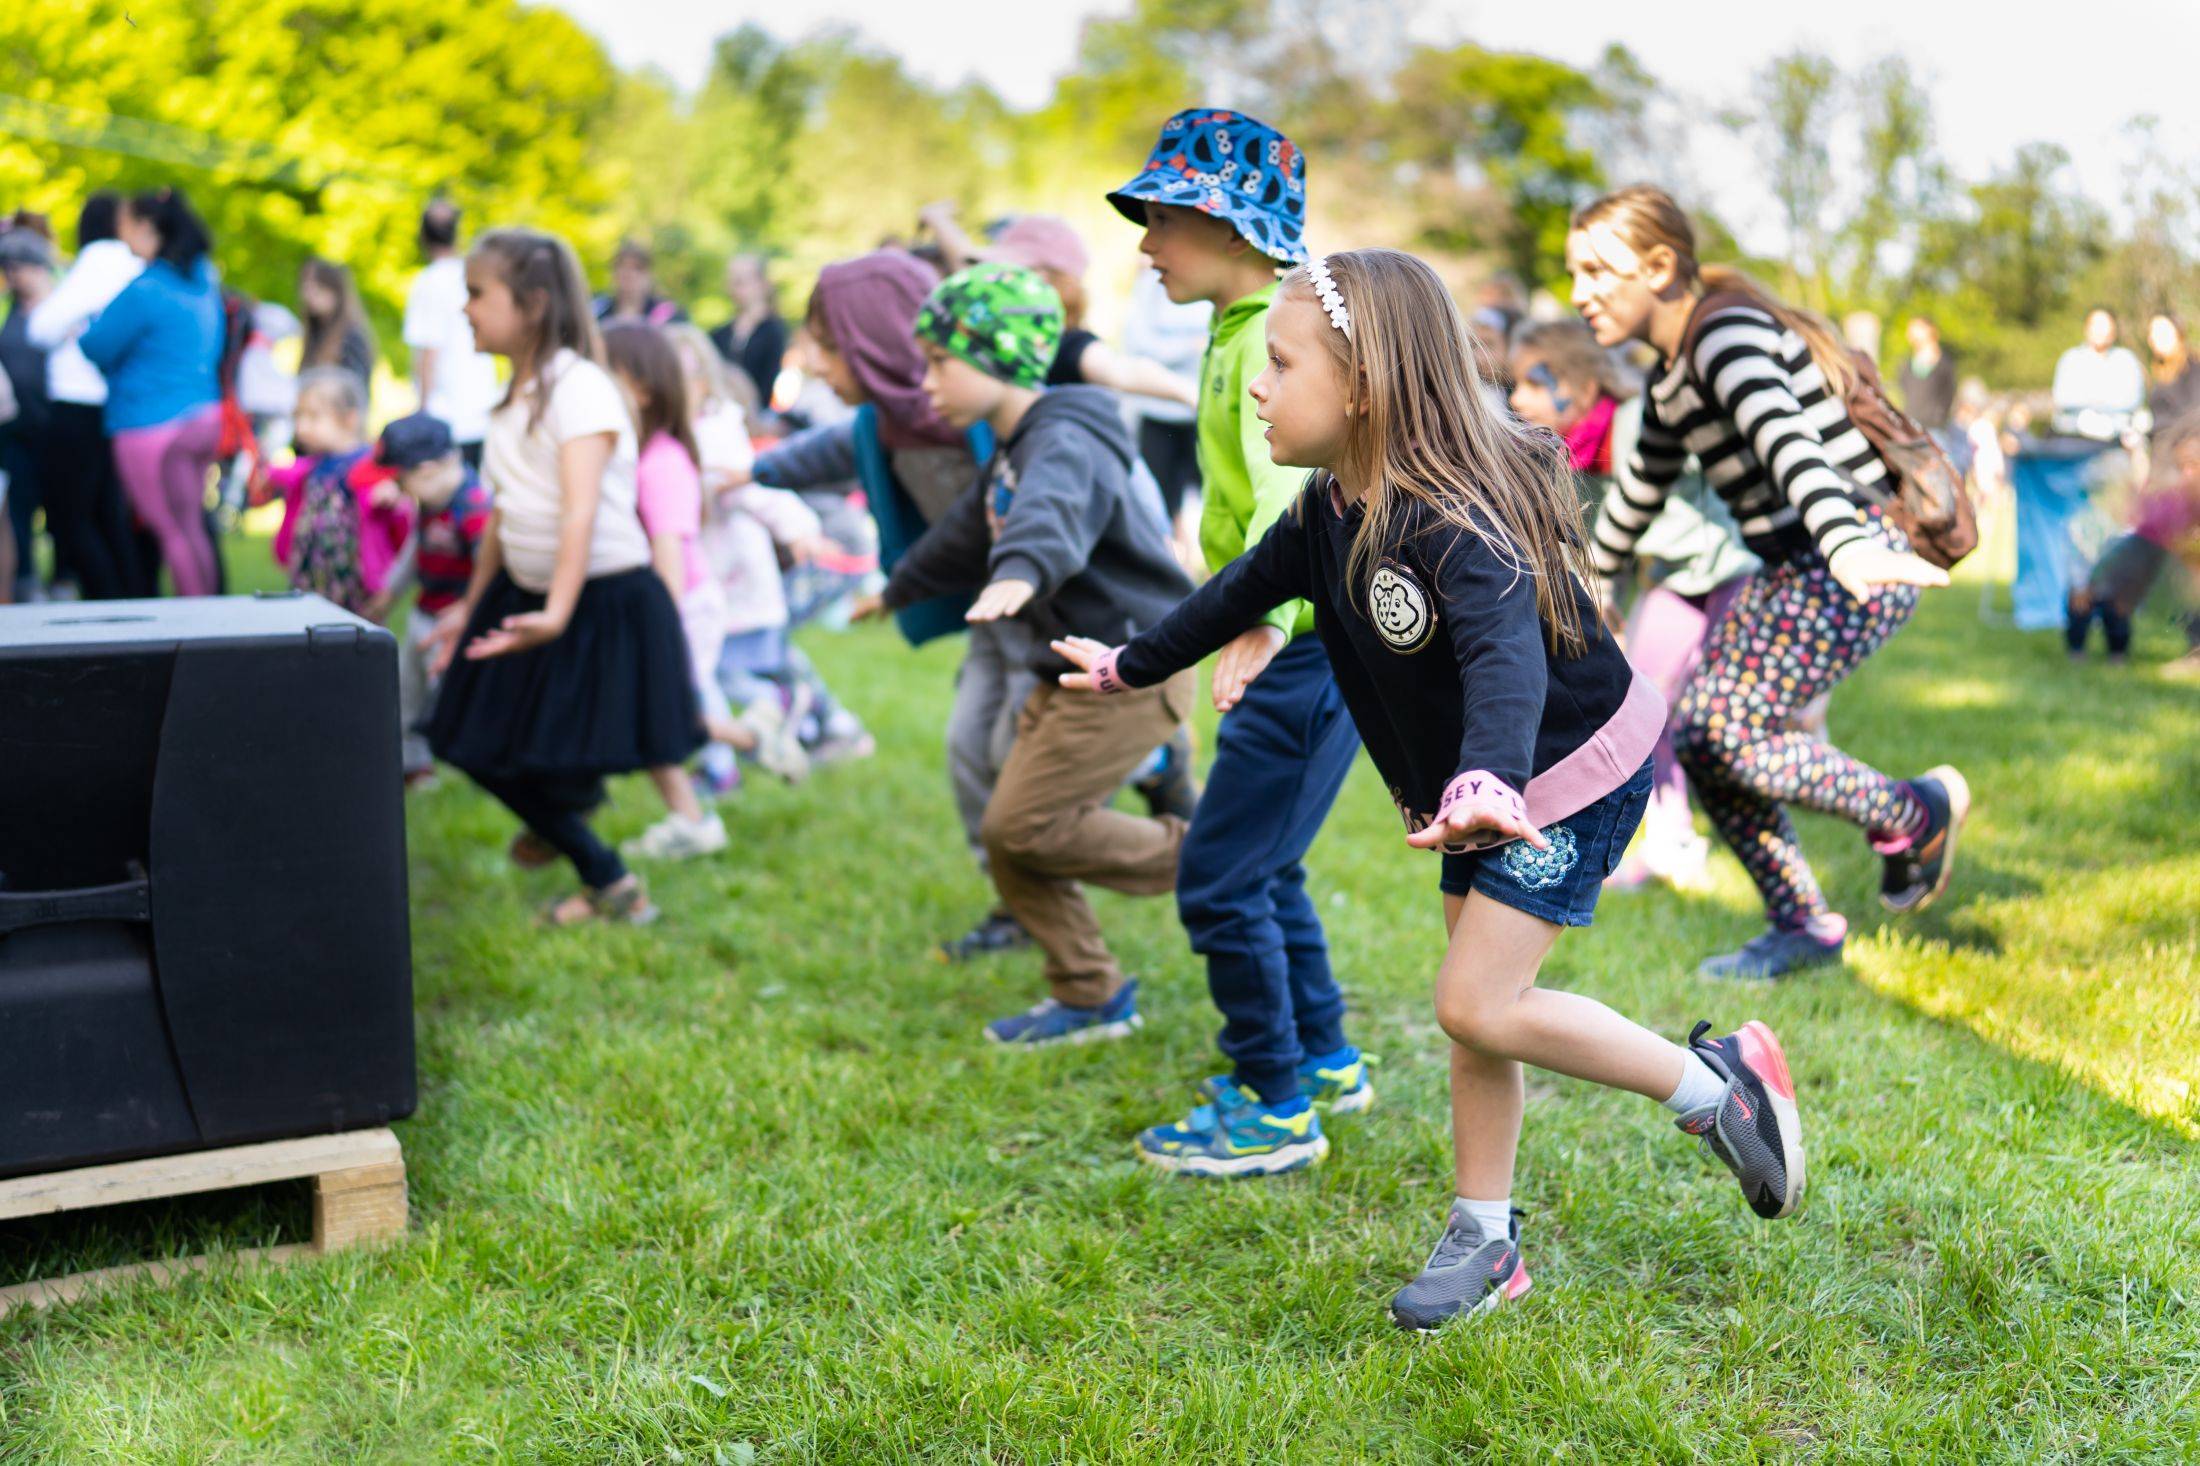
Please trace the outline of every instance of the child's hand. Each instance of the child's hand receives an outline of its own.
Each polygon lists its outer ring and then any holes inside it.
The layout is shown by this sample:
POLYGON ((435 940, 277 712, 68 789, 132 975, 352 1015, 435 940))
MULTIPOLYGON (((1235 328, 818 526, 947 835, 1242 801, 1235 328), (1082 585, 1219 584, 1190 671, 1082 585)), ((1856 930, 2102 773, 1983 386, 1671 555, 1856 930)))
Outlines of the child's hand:
POLYGON ((555 640, 565 629, 564 622, 546 611, 534 611, 508 616, 496 627, 475 638, 464 650, 468 660, 482 660, 529 651, 555 640))
POLYGON ((1285 633, 1270 624, 1263 624, 1241 634, 1224 647, 1218 658, 1212 678, 1211 695, 1217 712, 1227 712, 1241 700, 1246 689, 1283 648, 1287 640, 1285 633))
POLYGON ((1881 587, 1895 585, 1941 587, 1949 584, 1948 572, 1911 553, 1897 551, 1876 542, 1862 541, 1853 543, 1836 552, 1828 568, 1834 579, 1860 605, 1870 604, 1881 587))
POLYGON ((1050 647, 1055 653, 1082 670, 1060 674, 1059 685, 1068 690, 1103 693, 1118 693, 1130 690, 1114 669, 1121 647, 1110 647, 1092 638, 1072 637, 1050 641, 1050 647))
POLYGON ((966 615, 966 622, 984 623, 1014 616, 1030 602, 1035 593, 1035 586, 1028 582, 1016 579, 1001 579, 986 586, 966 615))
POLYGON ((392 510, 404 501, 405 496, 403 491, 394 480, 385 480, 375 485, 369 496, 370 507, 380 510, 392 510))
POLYGON ((860 595, 851 603, 851 619, 855 621, 865 621, 875 619, 884 615, 887 610, 882 595, 874 592, 860 595))
POLYGON ((432 675, 439 678, 445 673, 453 657, 470 615, 470 609, 463 600, 453 604, 437 614, 427 648, 432 675))
POLYGON ((793 542, 787 549, 797 565, 812 565, 822 559, 840 554, 841 546, 829 536, 819 534, 804 537, 793 542))
POLYGON ((1423 829, 1407 834, 1407 844, 1418 849, 1440 849, 1448 846, 1478 848, 1517 838, 1538 849, 1549 849, 1549 843, 1529 818, 1522 797, 1502 781, 1479 770, 1456 776, 1446 788, 1436 819, 1423 829))
POLYGON ((386 624, 394 607, 394 599, 388 592, 376 594, 369 599, 361 613, 363 617, 379 625, 386 624))

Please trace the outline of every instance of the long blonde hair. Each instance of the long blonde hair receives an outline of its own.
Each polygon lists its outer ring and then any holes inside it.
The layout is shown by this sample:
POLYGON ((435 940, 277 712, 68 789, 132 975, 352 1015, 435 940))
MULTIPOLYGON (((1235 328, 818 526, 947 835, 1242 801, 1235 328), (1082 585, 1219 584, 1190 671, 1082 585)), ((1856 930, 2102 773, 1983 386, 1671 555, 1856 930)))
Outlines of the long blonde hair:
POLYGON ((1569 227, 1577 232, 1602 223, 1641 258, 1660 245, 1673 253, 1680 278, 1691 290, 1704 295, 1727 292, 1740 294, 1786 329, 1792 330, 1805 342, 1834 396, 1844 395, 1855 380, 1856 368, 1850 352, 1829 321, 1812 311, 1786 304, 1745 272, 1730 266, 1698 263, 1694 231, 1686 213, 1668 193, 1651 185, 1631 185, 1596 199, 1576 212, 1569 227))
MULTIPOLYGON (((1324 334, 1343 381, 1366 410, 1352 415, 1339 466, 1353 483, 1364 485, 1364 520, 1354 539, 1346 573, 1357 586, 1369 583, 1382 555, 1401 540, 1403 518, 1416 503, 1446 525, 1481 538, 1501 560, 1531 578, 1538 612, 1552 650, 1577 655, 1587 648, 1576 585, 1586 566, 1570 457, 1559 437, 1492 409, 1483 389, 1491 374, 1457 306, 1436 273, 1420 259, 1392 249, 1365 249, 1326 256, 1324 263, 1350 315, 1350 333, 1325 327, 1324 334)), ((1285 274, 1278 296, 1317 303, 1307 266, 1285 274)))

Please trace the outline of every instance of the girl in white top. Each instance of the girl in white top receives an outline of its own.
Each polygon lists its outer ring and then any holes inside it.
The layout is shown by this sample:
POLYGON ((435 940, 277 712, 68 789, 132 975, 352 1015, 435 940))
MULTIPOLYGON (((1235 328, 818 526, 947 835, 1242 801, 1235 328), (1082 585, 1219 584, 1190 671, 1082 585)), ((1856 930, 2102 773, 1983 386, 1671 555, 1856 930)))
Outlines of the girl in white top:
POLYGON ((566 925, 601 917, 644 923, 657 915, 639 881, 589 826, 587 816, 603 800, 603 775, 648 769, 663 785, 704 740, 679 615, 665 584, 651 570, 651 552, 635 507, 636 439, 628 403, 608 373, 578 263, 564 240, 531 230, 505 228, 481 235, 466 260, 467 314, 478 344, 512 364, 512 388, 491 416, 483 470, 497 503, 466 596, 437 618, 434 655, 448 670, 425 728, 432 749, 509 807, 527 827, 510 848, 516 863, 539 866, 562 856, 573 863, 584 889, 543 912, 546 923, 566 925))

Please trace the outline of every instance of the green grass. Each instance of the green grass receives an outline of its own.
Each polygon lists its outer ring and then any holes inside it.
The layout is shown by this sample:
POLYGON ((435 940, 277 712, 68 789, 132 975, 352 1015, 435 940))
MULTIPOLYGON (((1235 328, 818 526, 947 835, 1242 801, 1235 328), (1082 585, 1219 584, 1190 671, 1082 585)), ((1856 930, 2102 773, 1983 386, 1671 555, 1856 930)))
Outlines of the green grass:
MULTIPOLYGON (((1828 888, 1859 923, 1852 966, 1758 994, 1700 982, 1694 961, 1755 929, 1747 885, 1725 855, 1710 896, 1623 895, 1557 947, 1546 981, 1595 994, 1667 1032, 1761 1013, 1788 1041, 1810 1127, 1813 1189, 1798 1220, 1765 1225, 1653 1105, 1564 1079, 1534 1082, 1519 1180, 1538 1290, 1520 1309, 1422 1342, 1393 1332, 1382 1305, 1425 1254, 1449 1189, 1443 1048, 1426 999, 1442 931, 1432 859, 1411 851, 1364 761, 1310 861, 1362 1044, 1383 1056, 1376 1110, 1335 1123, 1330 1162, 1303 1177, 1230 1186, 1169 1181, 1132 1161, 1130 1136, 1186 1107, 1217 1023, 1168 901, 1100 900, 1111 938, 1146 983, 1148 1028, 1128 1043, 1035 1058, 986 1052, 978 1025, 1036 995, 1036 958, 949 969, 923 954, 982 910, 987 893, 954 838, 939 743, 955 647, 911 653, 878 629, 807 642, 835 685, 873 721, 883 753, 795 791, 754 785, 730 810, 735 852, 655 876, 667 920, 651 930, 536 934, 527 918, 562 882, 505 867, 506 817, 457 780, 410 805, 422 1106, 405 1125, 415 1223, 402 1245, 288 1268, 239 1268, 0 1322, 0 1459, 25 1462, 650 1461, 2188 1460, 2198 1451, 2200 950, 2200 694, 2138 669, 2070 668, 2053 640, 1981 629, 1969 593, 1945 593, 1835 701, 1836 735, 1859 755, 1905 771, 1951 756, 1969 772, 1979 806, 1952 897, 1906 927, 1879 921, 1869 855, 1851 830, 1815 819, 1804 830, 1828 888)), ((295 1240, 307 1225, 300 1187, 61 1218, 0 1229, 0 1282, 187 1250, 295 1240)), ((630 780, 603 823, 629 835, 651 816, 646 788, 630 780)))

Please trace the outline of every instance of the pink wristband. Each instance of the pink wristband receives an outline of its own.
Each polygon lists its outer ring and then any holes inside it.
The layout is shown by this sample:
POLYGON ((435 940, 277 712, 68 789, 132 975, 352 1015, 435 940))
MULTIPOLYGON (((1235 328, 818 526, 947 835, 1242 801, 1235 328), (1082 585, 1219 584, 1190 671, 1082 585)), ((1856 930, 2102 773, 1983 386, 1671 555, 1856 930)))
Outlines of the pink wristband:
POLYGON ((1131 690, 1118 673, 1116 664, 1124 647, 1118 646, 1109 649, 1094 663, 1089 672, 1094 691, 1104 694, 1118 694, 1131 690))

